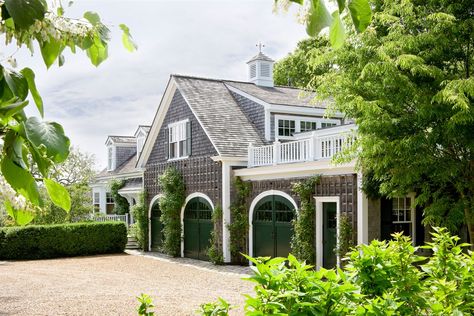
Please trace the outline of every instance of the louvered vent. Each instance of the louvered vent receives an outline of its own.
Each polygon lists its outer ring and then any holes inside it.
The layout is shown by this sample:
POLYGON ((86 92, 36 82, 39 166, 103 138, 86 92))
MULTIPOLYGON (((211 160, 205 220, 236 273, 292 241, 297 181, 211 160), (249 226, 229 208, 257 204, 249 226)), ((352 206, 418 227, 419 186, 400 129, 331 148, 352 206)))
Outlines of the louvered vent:
POLYGON ((260 71, 260 75, 263 77, 270 77, 270 65, 268 64, 261 64, 260 71))
POLYGON ((254 64, 250 66, 250 78, 255 78, 256 76, 257 71, 256 70, 256 64, 254 64))

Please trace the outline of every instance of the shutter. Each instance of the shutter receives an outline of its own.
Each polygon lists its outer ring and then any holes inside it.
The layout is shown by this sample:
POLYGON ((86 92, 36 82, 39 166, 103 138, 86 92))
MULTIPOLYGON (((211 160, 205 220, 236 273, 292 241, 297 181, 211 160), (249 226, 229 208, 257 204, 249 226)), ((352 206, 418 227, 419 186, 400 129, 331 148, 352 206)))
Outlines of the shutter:
POLYGON ((168 161, 169 157, 169 128, 165 128, 165 157, 168 161))
POLYGON ((189 156, 191 156, 192 144, 192 138, 191 123, 189 120, 186 124, 186 136, 187 154, 189 156))

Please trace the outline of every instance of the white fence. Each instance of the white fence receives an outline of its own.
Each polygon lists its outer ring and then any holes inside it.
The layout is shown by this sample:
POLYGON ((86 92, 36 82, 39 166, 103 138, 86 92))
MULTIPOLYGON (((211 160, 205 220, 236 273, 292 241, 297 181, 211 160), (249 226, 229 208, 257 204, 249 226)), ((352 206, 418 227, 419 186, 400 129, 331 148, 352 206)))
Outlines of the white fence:
POLYGON ((249 146, 248 153, 248 166, 253 167, 273 165, 317 160, 324 159, 330 159, 336 154, 349 147, 353 144, 355 137, 354 132, 356 128, 354 124, 347 125, 303 133, 295 136, 296 140, 285 142, 276 141, 271 145, 257 147, 249 146))
POLYGON ((128 227, 131 224, 129 214, 120 215, 112 214, 101 214, 97 216, 97 215, 92 214, 91 217, 92 220, 99 222, 116 221, 120 221, 126 223, 128 227))

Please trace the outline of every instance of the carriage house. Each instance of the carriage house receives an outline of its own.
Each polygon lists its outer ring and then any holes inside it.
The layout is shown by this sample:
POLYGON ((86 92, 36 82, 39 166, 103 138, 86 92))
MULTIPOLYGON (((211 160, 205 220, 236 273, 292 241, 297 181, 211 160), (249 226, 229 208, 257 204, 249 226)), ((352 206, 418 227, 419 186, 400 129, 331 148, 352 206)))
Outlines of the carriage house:
POLYGON ((415 242, 423 240, 425 232, 420 224, 421 213, 413 208, 413 195, 390 200, 386 199, 369 200, 361 190, 361 175, 356 173, 354 163, 334 164, 331 158, 353 140, 358 127, 341 113, 333 113, 331 117, 325 117, 327 102, 314 102, 312 93, 289 87, 273 86, 273 61, 261 52, 248 62, 248 82, 171 75, 135 168, 143 171, 143 187, 147 194, 150 224, 150 250, 160 249, 161 240, 160 210, 158 204, 161 194, 157 178, 171 165, 180 172, 185 182, 187 198, 181 212, 182 233, 181 256, 206 260, 210 234, 214 228, 211 223, 212 213, 217 206, 223 207, 223 223, 218 232, 225 262, 231 262, 228 223, 232 222, 230 206, 236 196, 233 186, 235 177, 252 184, 248 207, 249 228, 246 240, 248 253, 252 256, 286 256, 290 251, 290 241, 293 234, 291 220, 298 215, 300 200, 291 188, 292 183, 317 175, 322 176, 314 189, 316 216, 314 230, 317 266, 333 267, 338 259, 335 253, 341 215, 345 215, 352 225, 354 243, 365 243, 373 239, 389 238, 391 232, 402 230, 413 237, 415 242))

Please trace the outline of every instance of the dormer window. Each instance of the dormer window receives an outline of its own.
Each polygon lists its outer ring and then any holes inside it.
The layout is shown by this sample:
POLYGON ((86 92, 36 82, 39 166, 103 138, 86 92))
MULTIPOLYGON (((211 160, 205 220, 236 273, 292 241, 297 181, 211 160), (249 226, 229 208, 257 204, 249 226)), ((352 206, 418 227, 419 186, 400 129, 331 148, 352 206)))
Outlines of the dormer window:
POLYGON ((115 169, 114 152, 114 147, 112 146, 108 146, 107 151, 107 170, 110 171, 114 170, 115 169))
POLYGON ((143 148, 145 140, 145 137, 140 135, 141 136, 137 137, 137 154, 139 155, 141 152, 143 148))
POLYGON ((168 126, 169 132, 169 143, 169 159, 185 158, 191 155, 191 126, 189 120, 185 120, 179 122, 173 123, 168 126))

